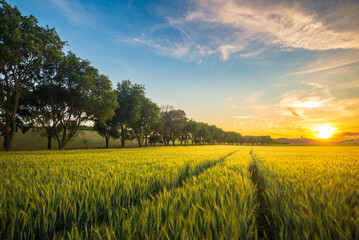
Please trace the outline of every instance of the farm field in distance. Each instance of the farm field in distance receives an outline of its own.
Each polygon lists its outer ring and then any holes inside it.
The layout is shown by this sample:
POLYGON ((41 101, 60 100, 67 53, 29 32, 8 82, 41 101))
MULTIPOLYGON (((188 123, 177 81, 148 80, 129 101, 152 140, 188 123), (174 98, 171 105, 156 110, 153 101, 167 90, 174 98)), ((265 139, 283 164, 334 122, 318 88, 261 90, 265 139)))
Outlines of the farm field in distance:
MULTIPOLYGON (((14 141, 14 150, 47 150, 47 138, 43 137, 36 131, 31 130, 24 134, 20 131, 18 132, 14 141)), ((99 135, 94 131, 81 131, 78 135, 71 139, 65 149, 86 149, 101 148, 105 148, 105 142, 104 138, 99 135)), ((112 148, 121 147, 121 144, 120 140, 115 140, 111 139, 109 143, 109 147, 112 148)), ((126 147, 136 147, 139 145, 134 141, 127 141, 126 147)), ((57 141, 54 139, 52 143, 52 148, 57 151, 58 147, 57 141)), ((0 142, 0 151, 4 149, 3 146, 3 140, 1 137, 0 142)))
POLYGON ((284 146, 201 146, 84 150, 2 152, 0 158, 0 239, 6 239, 359 239, 359 148, 355 146, 284 146))

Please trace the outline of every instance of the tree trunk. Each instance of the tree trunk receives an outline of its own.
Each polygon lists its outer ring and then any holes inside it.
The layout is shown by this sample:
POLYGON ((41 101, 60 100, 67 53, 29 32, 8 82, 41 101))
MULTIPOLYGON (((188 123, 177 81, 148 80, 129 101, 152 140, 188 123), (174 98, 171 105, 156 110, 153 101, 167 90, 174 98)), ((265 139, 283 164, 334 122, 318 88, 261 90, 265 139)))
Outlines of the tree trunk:
POLYGON ((138 144, 141 149, 142 145, 142 144, 140 140, 138 140, 138 144))
POLYGON ((147 139, 149 138, 145 137, 145 145, 147 148, 147 139))
POLYGON ((63 150, 66 144, 65 142, 67 134, 67 130, 65 126, 63 129, 63 131, 61 141, 59 138, 58 142, 59 146, 59 150, 63 150))
POLYGON ((175 140, 172 140, 173 144, 174 147, 175 145, 175 140))
MULTIPOLYGON (((13 143, 16 131, 16 116, 18 108, 19 98, 19 81, 16 81, 15 86, 15 92, 13 98, 13 107, 11 115, 5 120, 7 121, 6 126, 4 140, 4 149, 7 151, 11 151, 13 148, 13 143)), ((9 94, 7 94, 8 96, 9 98, 9 94)))
POLYGON ((7 151, 11 151, 13 148, 13 144, 14 134, 11 134, 12 131, 10 131, 9 134, 4 136, 4 149, 7 151))
POLYGON ((125 140, 123 139, 121 139, 121 147, 124 148, 125 148, 125 140))
POLYGON ((106 148, 109 148, 109 138, 105 138, 106 140, 106 148))
POLYGON ((52 150, 52 135, 50 134, 48 134, 48 141, 47 148, 48 150, 52 150))

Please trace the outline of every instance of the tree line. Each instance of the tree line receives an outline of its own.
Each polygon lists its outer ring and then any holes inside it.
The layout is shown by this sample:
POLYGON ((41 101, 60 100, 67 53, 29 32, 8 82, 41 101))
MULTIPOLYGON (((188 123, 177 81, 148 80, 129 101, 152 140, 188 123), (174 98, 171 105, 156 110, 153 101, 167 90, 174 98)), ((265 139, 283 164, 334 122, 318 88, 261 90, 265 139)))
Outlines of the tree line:
POLYGON ((160 108, 157 104, 152 102, 150 99, 145 97, 145 89, 143 85, 136 84, 132 84, 128 79, 118 84, 114 91, 117 97, 117 106, 113 117, 103 122, 96 119, 94 125, 94 130, 106 139, 106 147, 108 147, 110 139, 120 139, 123 148, 127 140, 137 140, 139 147, 150 144, 154 146, 158 143, 162 143, 166 146, 171 145, 175 146, 177 141, 181 145, 197 144, 201 145, 208 144, 269 144, 271 140, 270 136, 243 136, 239 133, 224 130, 215 126, 202 122, 197 122, 186 117, 186 113, 182 110, 173 108, 172 106, 164 106, 160 108))
POLYGON ((269 136, 243 136, 238 133, 225 131, 215 126, 187 119, 185 112, 169 106, 160 107, 145 96, 145 86, 132 83, 128 80, 124 80, 113 89, 109 78, 101 73, 87 60, 81 59, 72 52, 64 53, 64 47, 67 43, 60 38, 54 28, 44 27, 39 26, 34 16, 23 16, 17 8, 9 5, 5 0, 0 0, 0 133, 3 138, 3 144, 6 151, 12 150, 16 132, 20 130, 24 133, 32 128, 48 140, 48 149, 52 149, 52 140, 56 141, 59 149, 63 149, 69 141, 79 133, 81 124, 93 122, 93 128, 105 139, 107 148, 111 139, 119 139, 123 148, 128 140, 136 140, 139 146, 160 143, 175 145, 177 140, 181 145, 196 144, 268 144, 271 140, 269 136))

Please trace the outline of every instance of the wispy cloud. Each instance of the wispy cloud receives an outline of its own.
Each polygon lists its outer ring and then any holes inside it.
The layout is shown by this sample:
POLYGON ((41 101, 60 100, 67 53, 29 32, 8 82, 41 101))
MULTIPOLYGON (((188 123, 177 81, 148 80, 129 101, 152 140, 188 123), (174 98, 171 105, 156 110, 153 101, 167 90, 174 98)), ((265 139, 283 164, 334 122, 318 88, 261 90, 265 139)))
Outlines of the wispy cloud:
POLYGON ((255 116, 251 115, 245 115, 241 116, 232 116, 232 118, 237 119, 248 119, 255 118, 255 116))
POLYGON ((227 60, 230 54, 237 52, 238 52, 244 49, 243 47, 232 45, 223 45, 218 47, 218 53, 219 51, 222 55, 222 59, 225 60, 227 60))
POLYGON ((132 38, 133 42, 143 44, 159 51, 160 54, 181 58, 185 56, 188 56, 190 48, 190 47, 185 44, 175 43, 177 42, 165 44, 160 44, 152 40, 145 40, 145 38, 132 38))
POLYGON ((287 74, 286 75, 286 76, 290 76, 307 74, 320 72, 334 69, 343 67, 354 64, 358 64, 359 62, 359 51, 357 50, 352 50, 350 51, 343 51, 331 53, 326 53, 320 54, 320 55, 317 60, 305 67, 307 69, 301 70, 303 71, 294 72, 287 74))
MULTIPOLYGON (((258 40, 266 44, 278 44, 284 47, 313 50, 346 49, 359 48, 359 31, 346 28, 345 32, 338 30, 341 24, 352 25, 351 20, 345 22, 333 19, 331 25, 326 24, 315 12, 310 12, 300 5, 273 1, 237 1, 231 0, 225 1, 209 0, 200 0, 195 2, 197 3, 197 9, 189 13, 186 17, 186 21, 197 21, 215 24, 230 28, 239 37, 246 36, 254 40, 258 40)), ((351 3, 357 7, 358 3, 351 3)))
MULTIPOLYGON (((180 31, 184 38, 173 39, 171 31, 166 37, 154 38, 148 35, 142 36, 143 44, 153 41, 148 45, 159 51, 159 53, 176 57, 187 58, 191 60, 211 56, 219 56, 224 62, 232 57, 245 58, 256 57, 266 52, 269 46, 280 51, 300 49, 312 50, 316 51, 338 49, 359 49, 359 25, 352 19, 358 19, 355 14, 359 12, 359 4, 354 1, 339 2, 335 4, 321 4, 331 6, 325 11, 316 10, 307 4, 314 4, 309 2, 285 2, 277 0, 266 1, 262 0, 255 1, 233 0, 193 0, 192 8, 179 17, 165 16, 167 22, 165 27, 172 28, 180 31), (172 44, 165 43, 164 39, 170 40, 172 44), (350 18, 344 14, 349 13, 350 18)), ((352 63, 354 59, 329 66, 318 67, 294 73, 299 74, 309 73, 352 63)))
POLYGON ((300 88, 289 91, 279 97, 279 106, 281 109, 281 115, 293 115, 308 120, 320 119, 324 118, 351 117, 355 115, 358 111, 359 98, 336 99, 331 93, 328 86, 321 85, 321 84, 310 82, 302 82, 300 88))
POLYGON ((86 9, 83 5, 78 2, 74 0, 73 1, 69 0, 50 0, 51 3, 65 15, 69 22, 78 25, 91 25, 93 22, 93 15, 88 11, 86 9))

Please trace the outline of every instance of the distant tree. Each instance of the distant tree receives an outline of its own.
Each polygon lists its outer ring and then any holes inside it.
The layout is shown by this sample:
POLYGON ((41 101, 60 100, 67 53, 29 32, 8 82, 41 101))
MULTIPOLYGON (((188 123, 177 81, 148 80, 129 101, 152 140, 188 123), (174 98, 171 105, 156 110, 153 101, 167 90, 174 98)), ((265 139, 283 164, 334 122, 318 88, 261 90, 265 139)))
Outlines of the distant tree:
POLYGON ((162 108, 161 117, 163 124, 163 139, 165 143, 165 145, 169 145, 169 141, 172 141, 173 145, 174 147, 176 139, 180 137, 182 129, 183 128, 186 121, 186 115, 184 111, 182 110, 176 110, 169 106, 167 106, 162 108))
POLYGON ((200 146, 201 144, 205 144, 206 141, 210 133, 209 132, 208 128, 208 124, 201 122, 199 122, 198 125, 197 137, 199 141, 200 146))
POLYGON ((186 121, 186 115, 184 111, 182 110, 174 110, 170 112, 171 120, 171 129, 170 138, 173 144, 173 146, 175 146, 175 142, 180 136, 183 128, 186 121))
POLYGON ((219 144, 221 144, 225 142, 225 131, 223 129, 219 128, 216 127, 216 130, 214 136, 214 140, 219 144))
POLYGON ((115 117, 113 117, 108 120, 104 121, 100 121, 99 119, 94 120, 94 125, 93 127, 96 132, 101 136, 105 138, 106 144, 106 148, 110 147, 109 146, 109 142, 110 138, 117 139, 119 138, 119 133, 118 131, 116 122, 115 117))
POLYGON ((132 128, 139 145, 140 148, 145 140, 145 144, 147 147, 147 138, 158 129, 159 122, 161 121, 160 118, 160 108, 148 98, 141 98, 143 99, 139 99, 140 109, 140 114, 138 119, 131 124, 131 128, 132 128))
POLYGON ((171 116, 170 112, 173 111, 174 108, 171 106, 163 106, 160 113, 163 129, 163 133, 162 131, 163 137, 163 139, 165 146, 169 145, 171 129, 171 116))
POLYGON ((270 136, 259 136, 258 138, 257 136, 259 143, 263 145, 268 144, 272 142, 272 140, 270 136))
POLYGON ((244 136, 244 142, 248 145, 254 145, 256 142, 255 136, 244 136))
POLYGON ((149 143, 153 145, 154 146, 156 146, 156 143, 160 143, 163 142, 162 137, 162 131, 160 130, 153 132, 149 137, 148 139, 149 143))
POLYGON ((148 136, 145 140, 145 146, 147 146, 147 142, 152 143, 154 143, 154 141, 161 143, 163 142, 162 138, 163 132, 163 125, 162 121, 159 121, 155 124, 154 124, 150 134, 149 136, 146 132, 146 136, 148 136), (150 141, 150 138, 152 138, 152 141, 150 141))
POLYGON ((133 133, 133 129, 131 128, 136 121, 138 121, 141 115, 141 103, 145 97, 145 89, 143 85, 136 84, 132 84, 129 80, 125 80, 120 83, 119 82, 115 91, 117 96, 117 100, 119 107, 115 111, 115 119, 121 142, 122 149, 123 147, 124 149, 126 140, 130 139, 133 133))
POLYGON ((229 144, 239 144, 241 137, 242 136, 238 133, 231 131, 230 132, 226 132, 226 142, 229 144))
POLYGON ((191 139, 191 143, 193 146, 194 142, 195 138, 196 140, 198 129, 198 123, 195 121, 191 119, 192 120, 187 121, 185 125, 186 131, 187 132, 189 133, 189 139, 191 139))
POLYGON ((22 105, 21 96, 34 86, 38 80, 38 76, 45 54, 43 53, 49 49, 54 52, 61 52, 64 44, 58 36, 54 29, 44 28, 37 25, 37 19, 33 16, 22 16, 20 12, 16 7, 11 7, 5 0, 0 1, 0 95, 0 126, 1 134, 4 138, 4 149, 8 151, 13 148, 13 143, 16 131, 21 126, 26 126, 19 111, 22 105))
POLYGON ((183 129, 182 127, 180 139, 181 145, 183 145, 183 141, 185 145, 188 145, 188 141, 191 137, 191 133, 189 127, 188 122, 187 120, 184 124, 183 129))

